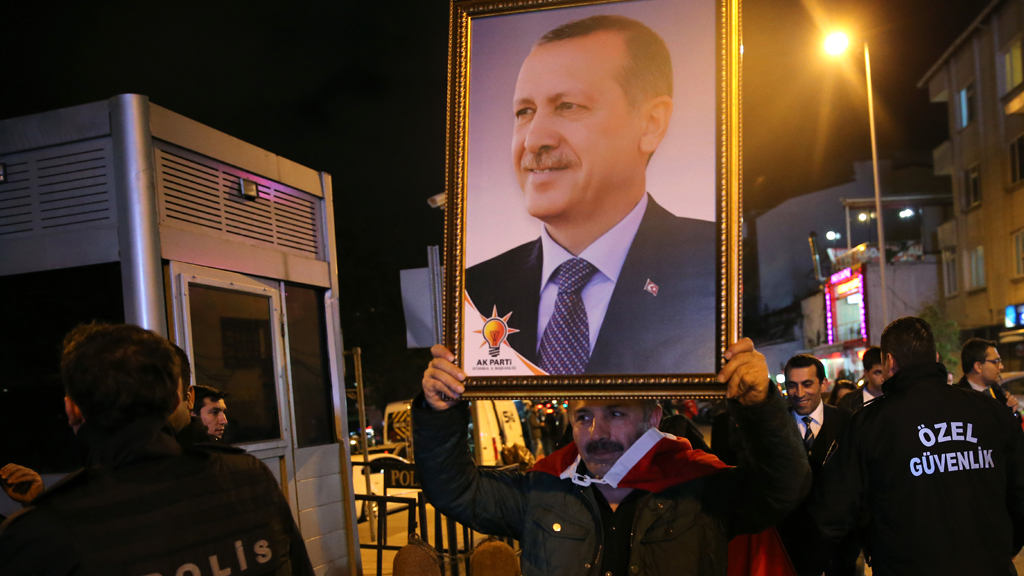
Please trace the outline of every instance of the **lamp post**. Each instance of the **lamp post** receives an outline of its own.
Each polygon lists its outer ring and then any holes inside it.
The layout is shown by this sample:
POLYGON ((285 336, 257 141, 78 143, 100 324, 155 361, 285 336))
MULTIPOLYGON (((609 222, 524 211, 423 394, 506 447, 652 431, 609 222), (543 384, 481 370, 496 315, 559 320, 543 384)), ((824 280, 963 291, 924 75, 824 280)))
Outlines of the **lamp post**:
MULTIPOLYGON (((886 265, 886 259, 882 209, 880 195, 880 187, 877 152, 877 144, 873 104, 873 97, 869 51, 867 41, 864 46, 865 70, 871 143, 875 200, 877 220, 881 291, 881 299, 883 326, 887 326, 889 322, 887 303, 886 265)), ((846 35, 840 32, 836 32, 829 35, 825 41, 825 49, 827 53, 836 56, 843 53, 849 45, 846 35)))

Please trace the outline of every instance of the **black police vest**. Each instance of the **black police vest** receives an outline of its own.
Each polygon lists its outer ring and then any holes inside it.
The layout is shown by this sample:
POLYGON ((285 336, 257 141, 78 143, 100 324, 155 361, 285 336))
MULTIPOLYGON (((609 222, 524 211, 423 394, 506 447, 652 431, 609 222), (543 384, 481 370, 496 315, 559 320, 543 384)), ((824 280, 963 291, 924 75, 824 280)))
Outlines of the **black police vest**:
POLYGON ((37 502, 37 506, 50 508, 67 528, 83 574, 116 574, 128 576, 213 576, 290 575, 291 536, 296 529, 288 507, 273 476, 257 459, 246 455, 190 453, 113 471, 98 467, 86 469, 53 494, 37 502))

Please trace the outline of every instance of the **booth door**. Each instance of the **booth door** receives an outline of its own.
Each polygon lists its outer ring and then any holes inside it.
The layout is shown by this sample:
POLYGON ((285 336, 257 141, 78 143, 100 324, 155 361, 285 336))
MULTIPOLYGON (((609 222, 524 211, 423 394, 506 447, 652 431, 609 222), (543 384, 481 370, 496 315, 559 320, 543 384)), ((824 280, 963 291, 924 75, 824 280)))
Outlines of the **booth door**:
MULTIPOLYGON (((281 295, 279 282, 172 261, 170 266, 175 317, 174 339, 188 354, 193 366, 193 385, 206 386, 225 392, 227 424, 224 438, 226 442, 242 448, 265 463, 279 482, 297 521, 298 513, 288 387, 286 377, 281 295)), ((197 415, 201 407, 197 402, 194 411, 197 415)))

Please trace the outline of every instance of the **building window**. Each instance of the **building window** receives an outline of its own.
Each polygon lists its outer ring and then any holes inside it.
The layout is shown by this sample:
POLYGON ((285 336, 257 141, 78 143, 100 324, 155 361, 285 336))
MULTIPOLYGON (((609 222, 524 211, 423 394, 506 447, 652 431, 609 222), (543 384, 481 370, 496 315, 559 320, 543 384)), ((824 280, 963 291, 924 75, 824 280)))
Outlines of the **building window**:
POLYGON ((947 250, 942 253, 943 267, 943 273, 945 294, 948 298, 955 295, 959 292, 958 279, 958 273, 957 256, 955 250, 947 250))
POLYGON ((1023 229, 1013 233, 1013 240, 1014 248, 1013 252, 1015 261, 1013 269, 1016 276, 1024 276, 1024 229, 1023 229))
POLYGON ((961 129, 967 127, 975 118, 976 111, 975 92, 973 81, 964 88, 960 90, 959 95, 961 129))
POLYGON ((978 246, 968 253, 967 270, 968 289, 972 290, 985 287, 985 281, 984 246, 978 246))
POLYGON ((1024 180, 1024 133, 1010 143, 1010 148, 1009 153, 1010 155, 1011 185, 1024 180))
POLYGON ((1004 66, 1004 94, 1012 90, 1024 80, 1024 68, 1022 68, 1022 63, 1021 40, 1017 39, 1009 46, 1003 54, 1004 66))
POLYGON ((980 171, 978 165, 974 165, 962 172, 963 178, 963 200, 964 208, 968 208, 980 202, 981 198, 980 171))

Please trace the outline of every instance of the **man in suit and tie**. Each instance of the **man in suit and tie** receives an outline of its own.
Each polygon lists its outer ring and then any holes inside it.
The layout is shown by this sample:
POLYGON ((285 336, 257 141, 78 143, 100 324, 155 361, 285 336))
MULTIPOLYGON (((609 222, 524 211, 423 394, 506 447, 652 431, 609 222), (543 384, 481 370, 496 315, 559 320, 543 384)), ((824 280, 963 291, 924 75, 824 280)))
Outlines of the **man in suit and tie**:
POLYGON ((846 395, 838 403, 837 407, 848 414, 852 414, 863 407, 867 403, 883 395, 882 384, 886 378, 883 373, 882 364, 881 350, 877 345, 867 349, 862 359, 862 363, 864 371, 863 378, 863 383, 857 390, 846 395))
MULTIPOLYGON (((850 416, 822 401, 822 392, 828 382, 824 366, 820 360, 811 355, 801 354, 790 359, 784 368, 786 390, 792 416, 803 439, 813 477, 816 481, 829 449, 845 425, 850 416)), ((820 575, 813 562, 817 556, 816 551, 807 548, 814 545, 814 539, 807 537, 814 532, 814 523, 804 503, 778 525, 778 531, 799 576, 820 575)), ((840 545, 825 572, 826 576, 853 575, 860 549, 856 533, 852 533, 840 545)))
POLYGON ((1001 378, 1002 361, 995 342, 978 338, 972 338, 965 343, 961 352, 961 366, 964 372, 963 376, 956 385, 962 388, 975 390, 990 395, 1001 403, 1005 404, 1013 412, 1017 413, 1018 401, 1015 396, 1006 392, 1000 384, 1001 378))
POLYGON ((644 24, 625 17, 601 15, 571 22, 548 32, 538 41, 520 69, 513 100, 514 123, 512 161, 528 213, 542 222, 540 237, 466 270, 465 288, 476 309, 485 315, 495 308, 501 316, 513 312, 507 343, 519 354, 550 374, 669 373, 709 373, 715 366, 716 270, 716 226, 713 222, 677 217, 658 205, 646 189, 646 167, 667 132, 673 110, 671 57, 663 40, 644 24))

